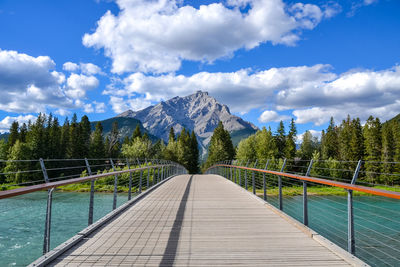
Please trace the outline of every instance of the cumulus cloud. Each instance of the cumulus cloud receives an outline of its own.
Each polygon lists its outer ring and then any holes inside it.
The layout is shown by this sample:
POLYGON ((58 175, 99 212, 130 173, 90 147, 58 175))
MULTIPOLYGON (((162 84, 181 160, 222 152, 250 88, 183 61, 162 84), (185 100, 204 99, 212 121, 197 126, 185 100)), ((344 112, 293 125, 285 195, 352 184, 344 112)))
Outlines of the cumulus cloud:
POLYGON ((182 60, 212 62, 220 58, 232 56, 235 51, 242 48, 249 50, 267 42, 274 44, 293 45, 300 39, 301 31, 312 29, 318 25, 322 19, 333 16, 338 6, 330 5, 324 9, 315 5, 298 3, 288 6, 281 0, 238 0, 201 5, 198 9, 188 5, 182 5, 182 1, 174 0, 169 1, 161 0, 148 1, 144 0, 116 0, 120 10, 119 14, 115 15, 108 10, 97 23, 97 28, 93 33, 84 35, 82 43, 86 46, 104 50, 106 56, 112 59, 112 71, 116 73, 133 72, 139 71, 143 72, 162 73, 175 71, 180 68, 182 60))
POLYGON ((85 113, 104 113, 106 109, 106 107, 105 103, 101 102, 94 101, 91 103, 85 104, 83 105, 85 113))
POLYGON ((276 111, 271 110, 267 110, 263 112, 258 119, 259 121, 263 123, 272 122, 278 122, 282 120, 282 121, 290 119, 290 116, 285 115, 281 115, 276 112, 276 111))
POLYGON ((113 111, 116 113, 121 113, 127 110, 131 110, 135 111, 143 109, 151 105, 151 102, 146 100, 142 98, 138 98, 124 99, 121 97, 111 96, 109 102, 112 107, 113 111))
POLYGON ((88 76, 81 74, 76 74, 74 73, 70 75, 70 76, 67 80, 67 84, 66 95, 74 99, 83 98, 86 96, 86 92, 95 88, 98 87, 99 83, 98 79, 96 77, 92 76, 88 76))
POLYGON ((79 63, 79 65, 75 63, 71 62, 67 62, 63 64, 63 70, 71 72, 77 72, 80 70, 83 74, 90 75, 103 74, 103 73, 100 67, 94 64, 90 63, 79 63))
POLYGON ((0 133, 8 132, 12 123, 15 121, 19 121, 18 122, 21 126, 23 123, 27 123, 30 121, 35 121, 36 119, 36 117, 32 115, 21 115, 16 117, 8 116, 7 116, 0 121, 0 133))
POLYGON ((20 112, 24 113, 44 111, 46 106, 55 107, 61 107, 68 108, 73 107, 73 103, 65 94, 62 88, 62 84, 65 80, 64 74, 54 71, 55 65, 54 61, 49 56, 43 56, 33 57, 26 54, 15 52, 17 51, 0 50, 0 87, 2 94, 0 101, 0 109, 9 112, 20 112))
POLYGON ((118 81, 118 86, 111 86, 102 93, 111 96, 110 102, 115 112, 125 111, 132 105, 136 109, 143 108, 153 102, 165 100, 177 95, 187 95, 199 90, 208 91, 211 95, 221 102, 228 105, 234 113, 246 113, 254 109, 266 110, 259 119, 261 122, 274 121, 285 119, 276 111, 289 111, 295 116, 297 123, 312 123, 316 125, 321 125, 327 122, 332 115, 338 123, 349 114, 366 120, 369 115, 377 116, 385 120, 397 115, 400 111, 400 66, 378 71, 368 70, 353 70, 339 75, 333 72, 330 65, 316 65, 281 68, 273 68, 257 72, 247 69, 229 73, 216 73, 202 72, 189 76, 169 74, 156 76, 146 76, 140 73, 131 74, 122 81, 118 81), (132 104, 132 98, 139 97, 136 104, 132 104))
MULTIPOLYGON (((72 73, 67 80, 63 73, 55 71, 55 63, 49 56, 41 56, 35 57, 15 51, 3 50, 0 49, 0 88, 2 95, 0 99, 0 109, 8 112, 27 113, 46 112, 47 107, 56 109, 58 114, 62 115, 67 113, 69 109, 78 108, 83 104, 77 105, 76 99, 86 97, 86 91, 91 90, 98 86, 99 82, 94 76, 90 75, 72 73)), ((71 71, 77 67, 72 62, 68 62, 63 65, 64 70, 71 71)), ((92 65, 87 65, 85 72, 90 73, 96 70, 92 65)))

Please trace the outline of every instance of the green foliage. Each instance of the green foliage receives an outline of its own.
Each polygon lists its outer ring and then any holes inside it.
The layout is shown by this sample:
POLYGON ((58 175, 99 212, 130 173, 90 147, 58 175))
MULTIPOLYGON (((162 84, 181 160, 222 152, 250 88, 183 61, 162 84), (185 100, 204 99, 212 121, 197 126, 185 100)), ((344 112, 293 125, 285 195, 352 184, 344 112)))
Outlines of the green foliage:
POLYGON ((245 161, 253 161, 257 158, 256 147, 256 135, 251 135, 251 136, 247 138, 240 141, 237 148, 236 153, 236 157, 238 160, 245 161))
POLYGON ((136 138, 141 138, 142 136, 139 124, 138 123, 132 135, 131 141, 132 141, 133 143, 136 138))
POLYGON ((220 121, 218 125, 214 130, 213 134, 211 138, 210 143, 208 150, 208 157, 204 167, 210 166, 219 161, 231 160, 235 157, 235 152, 230 135, 228 131, 224 129, 222 122, 220 121))
POLYGON ((294 159, 296 155, 296 142, 295 144, 297 131, 294 120, 292 117, 290 125, 290 129, 285 141, 285 157, 288 159, 294 159))
POLYGON ((90 157, 95 158, 103 158, 105 155, 105 147, 103 137, 103 128, 100 122, 99 121, 96 125, 95 131, 94 131, 92 136, 92 140, 90 144, 90 157))
MULTIPOLYGON (((276 141, 273 136, 270 128, 267 130, 264 126, 261 131, 257 131, 255 135, 255 143, 257 144, 255 148, 256 152, 256 155, 258 159, 270 159, 276 157, 277 157, 278 150, 276 145, 276 141)), ((237 158, 239 158, 238 155, 237 158)))
POLYGON ((149 158, 152 156, 151 153, 152 144, 150 140, 141 138, 142 137, 137 137, 130 143, 132 144, 124 144, 123 143, 121 152, 124 157, 129 158, 141 158, 139 159, 149 158))
POLYGON ((325 159, 333 158, 338 159, 339 157, 339 153, 338 134, 338 130, 334 122, 333 117, 331 117, 329 126, 328 127, 321 141, 322 158, 325 159))
POLYGON ((277 129, 277 132, 275 136, 276 144, 278 152, 277 155, 278 158, 284 158, 285 156, 285 151, 286 141, 285 130, 284 126, 283 121, 280 121, 279 125, 277 129))
POLYGON ((365 124, 363 134, 364 132, 366 159, 365 168, 367 172, 367 181, 374 183, 378 181, 380 169, 380 164, 376 163, 381 160, 382 154, 382 139, 381 124, 378 118, 374 119, 371 115, 365 124))
POLYGON ((11 173, 6 175, 6 181, 12 183, 17 183, 15 184, 26 182, 32 180, 32 173, 25 173, 24 171, 31 169, 31 163, 22 161, 13 161, 16 160, 27 160, 32 158, 32 150, 29 144, 21 142, 18 139, 10 149, 10 153, 8 159, 12 161, 8 161, 4 169, 4 172, 11 173))

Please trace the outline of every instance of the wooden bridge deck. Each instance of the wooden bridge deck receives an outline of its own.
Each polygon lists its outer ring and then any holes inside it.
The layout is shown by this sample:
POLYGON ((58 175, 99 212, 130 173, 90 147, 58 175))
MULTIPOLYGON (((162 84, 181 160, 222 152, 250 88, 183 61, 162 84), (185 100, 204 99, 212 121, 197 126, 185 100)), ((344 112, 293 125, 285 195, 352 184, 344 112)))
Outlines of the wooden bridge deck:
POLYGON ((53 261, 50 266, 110 266, 114 265, 133 266, 276 266, 349 266, 348 262, 310 237, 237 186, 222 177, 213 175, 181 175, 168 181, 108 224, 93 233, 53 261))

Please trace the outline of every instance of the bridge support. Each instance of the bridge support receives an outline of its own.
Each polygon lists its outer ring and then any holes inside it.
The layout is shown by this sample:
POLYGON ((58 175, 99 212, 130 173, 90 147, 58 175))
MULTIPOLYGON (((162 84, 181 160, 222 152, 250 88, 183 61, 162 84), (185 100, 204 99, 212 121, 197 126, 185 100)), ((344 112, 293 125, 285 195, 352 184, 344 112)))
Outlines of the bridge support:
MULTIPOLYGON (((348 198, 347 202, 348 206, 348 252, 352 254, 355 254, 355 244, 354 223, 353 202, 353 190, 348 190, 348 198)), ((362 162, 363 161, 359 160, 352 179, 351 184, 355 184, 361 167, 362 162)))
MULTIPOLYGON (((282 191, 282 178, 280 175, 278 178, 279 195, 279 209, 282 210, 283 210, 282 191)), ((284 172, 284 169, 286 164, 286 160, 285 158, 281 168, 280 172, 284 172)))
MULTIPOLYGON (((132 183, 132 174, 133 173, 129 172, 129 183, 128 196, 128 200, 131 200, 132 183)), ((130 169, 130 164, 128 159, 126 159, 128 169, 130 169)))
MULTIPOLYGON (((90 193, 89 206, 88 221, 88 225, 91 225, 93 222, 93 218, 94 200, 94 189, 95 181, 93 180, 91 180, 91 186, 90 193)), ((87 159, 86 157, 85 159, 85 163, 87 168, 88 174, 90 177, 92 174, 91 168, 87 159)))
MULTIPOLYGON (((114 185, 113 202, 113 210, 115 210, 117 205, 117 190, 118 180, 118 176, 119 175, 115 174, 114 185)), ((110 162, 114 172, 116 171, 115 166, 112 159, 110 157, 110 162)))
MULTIPOLYGON (((267 201, 267 193, 266 180, 266 176, 264 172, 263 174, 263 197, 264 201, 267 201)), ((268 159, 267 161, 264 169, 266 170, 268 169, 269 161, 268 159)))
MULTIPOLYGON (((303 224, 307 226, 308 226, 308 204, 307 187, 307 182, 303 181, 303 224)), ((309 176, 312 168, 313 162, 312 158, 311 160, 306 173, 305 176, 309 176)))

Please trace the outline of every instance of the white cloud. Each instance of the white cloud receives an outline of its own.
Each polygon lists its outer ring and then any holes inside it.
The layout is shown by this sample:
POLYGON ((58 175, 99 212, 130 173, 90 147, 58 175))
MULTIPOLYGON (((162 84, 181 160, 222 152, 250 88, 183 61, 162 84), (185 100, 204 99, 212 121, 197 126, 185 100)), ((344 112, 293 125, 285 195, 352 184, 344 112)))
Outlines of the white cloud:
POLYGON ((135 111, 143 109, 151 105, 151 102, 146 100, 142 98, 137 98, 127 99, 127 100, 120 97, 111 96, 110 98, 110 102, 109 102, 112 107, 113 111, 116 113, 121 113, 129 109, 135 111))
POLYGON ((103 74, 103 73, 100 67, 94 64, 90 63, 79 63, 79 65, 75 63, 71 62, 67 62, 63 64, 63 69, 66 71, 73 72, 77 72, 80 70, 82 74, 90 75, 103 74))
POLYGON ((229 1, 225 4, 220 2, 207 5, 201 5, 198 9, 188 5, 182 5, 183 1, 173 0, 169 1, 161 0, 148 1, 144 0, 116 0, 121 12, 116 16, 109 11, 97 22, 97 29, 91 34, 85 34, 82 41, 85 46, 104 50, 106 56, 112 59, 112 71, 116 73, 130 72, 134 71, 160 73, 175 71, 181 68, 181 60, 212 62, 220 58, 232 56, 235 51, 242 48, 249 50, 267 42, 274 44, 294 45, 300 39, 301 29, 313 29, 323 18, 333 16, 336 6, 330 5, 325 11, 316 5, 299 3, 288 6, 281 0, 251 0, 229 1), (243 6, 249 7, 245 12, 243 6))
POLYGON ((54 61, 49 56, 43 56, 33 57, 26 54, 0 49, 0 88, 2 95, 0 99, 0 109, 9 112, 19 112, 24 113, 37 112, 41 112, 45 111, 46 107, 54 107, 73 108, 73 101, 67 97, 62 88, 62 84, 65 80, 64 74, 54 71, 55 65, 54 61))
POLYGON ((77 63, 69 62, 67 62, 63 64, 63 70, 71 72, 75 72, 75 71, 79 70, 79 65, 75 64, 77 63))
POLYGON ((74 99, 83 98, 86 96, 86 92, 95 88, 98 87, 99 83, 98 79, 96 77, 92 76, 87 76, 82 74, 78 74, 72 73, 68 79, 67 80, 67 84, 66 95, 74 99))
POLYGON ((18 122, 20 126, 24 123, 28 123, 29 121, 33 121, 32 122, 36 120, 36 116, 30 115, 19 115, 21 116, 14 117, 10 116, 6 116, 3 120, 0 121, 0 133, 9 132, 10 127, 13 122, 16 121, 18 122))
POLYGON ((106 109, 106 107, 105 103, 101 102, 93 101, 92 104, 88 103, 83 105, 84 111, 87 113, 104 113, 106 109))
POLYGON ((124 111, 132 106, 136 109, 142 108, 152 103, 168 99, 177 95, 181 96, 191 94, 198 90, 207 91, 220 102, 228 105, 233 112, 240 113, 246 113, 253 109, 267 110, 259 119, 263 122, 280 120, 277 111, 292 111, 297 123, 312 123, 316 125, 321 125, 329 121, 332 115, 338 123, 348 115, 360 117, 362 121, 367 119, 369 115, 377 116, 384 120, 388 119, 400 113, 400 66, 380 71, 364 70, 354 70, 339 75, 332 72, 332 67, 328 65, 315 65, 283 68, 276 68, 255 72, 245 69, 230 73, 215 73, 203 72, 188 76, 170 74, 155 76, 146 76, 140 73, 131 74, 122 81, 116 81, 116 86, 110 86, 103 93, 110 96, 110 103, 116 113, 124 111), (140 97, 135 104, 133 98, 140 97))
POLYGON ((275 111, 271 110, 267 110, 263 112, 258 119, 259 121, 263 123, 272 122, 278 122, 282 120, 283 121, 290 119, 290 116, 282 115, 279 114, 275 111))

